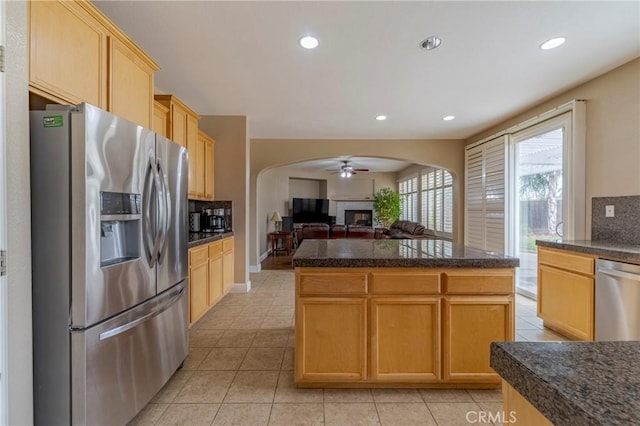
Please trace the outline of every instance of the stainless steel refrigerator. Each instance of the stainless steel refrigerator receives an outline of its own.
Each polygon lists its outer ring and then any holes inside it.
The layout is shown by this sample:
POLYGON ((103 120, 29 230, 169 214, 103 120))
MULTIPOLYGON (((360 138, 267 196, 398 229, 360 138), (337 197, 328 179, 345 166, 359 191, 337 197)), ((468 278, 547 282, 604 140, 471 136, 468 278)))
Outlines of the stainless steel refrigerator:
POLYGON ((31 192, 34 359, 34 411, 36 424, 64 424, 111 425, 126 424, 146 405, 183 362, 188 352, 187 263, 187 195, 188 165, 186 149, 151 131, 88 104, 75 107, 49 106, 47 110, 30 112, 31 142, 31 192))

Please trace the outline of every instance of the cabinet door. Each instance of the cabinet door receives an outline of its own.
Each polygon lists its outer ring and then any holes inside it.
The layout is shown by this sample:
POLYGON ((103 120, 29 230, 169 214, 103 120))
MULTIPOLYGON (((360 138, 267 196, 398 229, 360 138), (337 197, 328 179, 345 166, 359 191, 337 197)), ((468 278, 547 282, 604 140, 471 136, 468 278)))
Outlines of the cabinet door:
POLYGON ((444 380, 454 382, 491 382, 500 383, 500 378, 490 366, 490 343, 494 341, 512 341, 514 334, 514 319, 513 300, 511 296, 475 296, 471 297, 457 296, 446 296, 444 303, 444 348, 443 352, 444 362, 444 380))
POLYGON ((594 336, 594 279, 590 276, 585 276, 543 265, 538 267, 538 314, 549 327, 556 329, 569 337, 580 340, 593 340, 594 336))
MULTIPOLYGON (((188 112, 178 104, 171 104, 170 119, 170 126, 171 132, 170 138, 176 143, 188 149, 187 142, 187 120, 188 112)), ((189 162, 191 162, 192 152, 189 152, 189 162)))
POLYGON ((302 297, 297 300, 296 313, 296 348, 295 357, 296 381, 309 382, 319 381, 324 382, 358 382, 366 379, 366 298, 322 298, 302 297))
POLYGON ((404 297, 392 298, 371 298, 371 372, 373 380, 381 382, 434 382, 440 380, 440 297, 404 297))
POLYGON ((165 137, 170 138, 169 132, 169 128, 168 124, 169 120, 168 117, 169 109, 157 101, 154 101, 154 107, 153 126, 152 128, 154 132, 165 137))
POLYGON ((205 139, 204 154, 204 198, 208 200, 214 200, 214 146, 215 142, 211 139, 205 139))
POLYGON ((234 252, 232 248, 230 251, 225 251, 223 254, 223 286, 224 294, 228 293, 234 283, 234 252))
POLYGON ((196 193, 199 198, 205 198, 205 161, 206 163, 205 153, 206 139, 198 135, 197 139, 196 152, 196 167, 195 171, 196 187, 196 193))
POLYGON ((217 303, 224 295, 223 282, 223 259, 221 255, 217 255, 216 257, 209 259, 209 278, 208 285, 209 283, 208 298, 208 306, 210 307, 217 303))
POLYGON ((28 1, 29 15, 30 47, 29 78, 30 90, 59 102, 75 104, 85 101, 101 108, 107 108, 107 31, 79 3, 68 1, 28 1))
POLYGON ((190 324, 192 324, 200 318, 208 310, 208 300, 207 296, 208 286, 208 263, 206 262, 189 269, 189 288, 190 310, 190 324))
POLYGON ((110 65, 109 80, 109 111, 146 128, 150 128, 152 124, 152 109, 154 84, 154 70, 128 47, 114 36, 109 38, 110 65))
POLYGON ((197 119, 188 113, 185 118, 186 146, 189 152, 189 168, 188 191, 189 198, 199 198, 202 196, 202 192, 198 192, 198 185, 197 178, 203 166, 202 164, 203 158, 203 149, 198 149, 199 141, 197 127, 197 119))

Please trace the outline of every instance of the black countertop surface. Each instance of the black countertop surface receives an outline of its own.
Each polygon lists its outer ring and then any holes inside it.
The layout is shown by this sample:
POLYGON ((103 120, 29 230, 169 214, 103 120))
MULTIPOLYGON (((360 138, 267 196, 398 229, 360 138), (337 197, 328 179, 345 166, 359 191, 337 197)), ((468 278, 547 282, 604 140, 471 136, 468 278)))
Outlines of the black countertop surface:
POLYGON ((295 253, 292 259, 293 267, 457 267, 480 268, 511 268, 519 266, 519 259, 506 256, 500 253, 489 252, 460 245, 447 240, 429 239, 402 240, 398 239, 305 239, 295 253))
POLYGON ((555 240, 536 240, 536 245, 596 255, 602 258, 607 259, 640 264, 640 245, 624 244, 614 242, 604 241, 576 240, 566 240, 559 239, 555 240))
POLYGON ((491 367, 555 425, 640 425, 640 341, 617 341, 613 342, 500 342, 491 344, 491 367))
POLYGON ((234 235, 232 231, 227 232, 213 233, 198 233, 190 232, 189 237, 188 248, 196 247, 197 246, 210 243, 218 240, 233 236, 234 235))

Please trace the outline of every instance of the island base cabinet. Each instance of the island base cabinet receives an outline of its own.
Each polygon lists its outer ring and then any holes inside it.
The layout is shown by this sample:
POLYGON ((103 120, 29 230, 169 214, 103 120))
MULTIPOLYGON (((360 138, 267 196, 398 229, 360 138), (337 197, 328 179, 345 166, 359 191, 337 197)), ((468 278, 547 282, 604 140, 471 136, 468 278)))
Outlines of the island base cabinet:
POLYGON ((298 298, 296 313, 296 349, 296 381, 301 383, 308 382, 358 382, 366 379, 366 298, 298 298))
POLYGON ((437 382, 440 378, 440 297, 413 297, 379 298, 371 298, 370 316, 371 320, 371 377, 373 381, 380 382, 424 383, 437 382))
POLYGON ((514 424, 521 426, 552 426, 553 424, 508 383, 502 380, 503 410, 503 423, 514 424))
POLYGON ((444 380, 450 382, 458 382, 471 383, 475 382, 490 383, 500 383, 500 377, 490 366, 490 344, 494 341, 513 341, 514 329, 513 319, 514 313, 514 307, 513 298, 509 296, 476 296, 472 297, 456 296, 447 296, 444 301, 444 380))

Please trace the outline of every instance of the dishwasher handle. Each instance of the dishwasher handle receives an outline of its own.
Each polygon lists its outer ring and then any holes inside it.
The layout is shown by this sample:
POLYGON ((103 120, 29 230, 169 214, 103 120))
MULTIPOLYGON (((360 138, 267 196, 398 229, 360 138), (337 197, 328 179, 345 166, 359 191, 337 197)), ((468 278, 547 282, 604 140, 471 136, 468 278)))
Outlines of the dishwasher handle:
POLYGON ((636 281, 640 281, 640 275, 632 273, 617 270, 606 268, 602 268, 597 270, 597 273, 601 273, 607 275, 616 277, 621 278, 628 279, 636 281))

